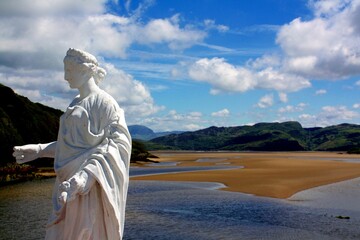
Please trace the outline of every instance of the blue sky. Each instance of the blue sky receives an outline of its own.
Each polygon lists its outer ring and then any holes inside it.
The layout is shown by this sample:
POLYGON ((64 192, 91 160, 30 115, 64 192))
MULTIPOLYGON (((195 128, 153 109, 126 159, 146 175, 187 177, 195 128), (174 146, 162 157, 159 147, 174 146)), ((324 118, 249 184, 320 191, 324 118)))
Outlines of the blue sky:
POLYGON ((360 0, 259 0, 249 1, 233 0, 221 1, 217 0, 171 1, 150 0, 134 1, 99 0, 79 1, 68 0, 0 1, 0 82, 11 87, 18 93, 34 101, 64 110, 77 92, 70 90, 63 78, 62 60, 69 47, 81 48, 95 55, 109 74, 100 86, 111 94, 125 110, 128 124, 143 124, 157 131, 180 130, 195 130, 211 126, 234 126, 264 122, 299 121, 304 127, 327 126, 346 122, 359 124, 360 118, 360 0))

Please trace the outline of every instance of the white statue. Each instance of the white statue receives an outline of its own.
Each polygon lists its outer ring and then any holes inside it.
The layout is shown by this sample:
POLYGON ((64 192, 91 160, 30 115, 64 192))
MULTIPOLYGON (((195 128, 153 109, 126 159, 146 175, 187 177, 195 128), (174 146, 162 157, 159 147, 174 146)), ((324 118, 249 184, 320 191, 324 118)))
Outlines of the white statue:
POLYGON ((98 87, 98 83, 103 79, 106 73, 104 69, 100 68, 95 57, 88 53, 77 49, 69 49, 64 60, 65 78, 69 83, 70 87, 78 89, 80 94, 74 99, 60 119, 60 127, 57 141, 46 144, 32 144, 14 147, 14 155, 18 163, 25 163, 40 157, 54 157, 54 168, 57 175, 53 195, 53 211, 48 223, 46 231, 46 239, 121 239, 123 235, 125 215, 125 208, 129 178, 129 166, 131 151, 131 138, 125 122, 124 113, 113 98, 98 87))

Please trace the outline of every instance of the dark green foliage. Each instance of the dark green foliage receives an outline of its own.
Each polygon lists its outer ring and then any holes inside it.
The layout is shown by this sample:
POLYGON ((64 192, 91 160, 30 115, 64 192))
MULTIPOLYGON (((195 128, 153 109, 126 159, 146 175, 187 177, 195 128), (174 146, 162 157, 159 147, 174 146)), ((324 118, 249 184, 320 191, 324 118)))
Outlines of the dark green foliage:
MULTIPOLYGON (((360 151, 360 125, 350 124, 343 124, 322 128, 304 128, 297 122, 285 122, 283 123, 259 123, 252 126, 226 127, 212 127, 193 132, 188 132, 176 135, 171 135, 158 138, 151 140, 150 143, 184 150, 226 150, 249 151, 304 151, 308 150, 323 151, 350 151, 355 153, 360 151)), ((159 149, 154 145, 151 149, 159 149)))
POLYGON ((134 163, 139 161, 142 162, 157 162, 149 159, 147 158, 156 158, 158 157, 150 153, 146 150, 146 146, 143 143, 143 142, 137 140, 133 140, 132 142, 132 146, 131 161, 132 162, 134 163))
POLYGON ((1 98, 0 105, 0 165, 15 161, 12 155, 12 148, 16 145, 22 145, 28 143, 44 143, 54 141, 56 140, 59 126, 59 118, 62 113, 62 111, 48 107, 38 103, 33 103, 25 97, 15 94, 12 89, 0 84, 0 94, 1 98))

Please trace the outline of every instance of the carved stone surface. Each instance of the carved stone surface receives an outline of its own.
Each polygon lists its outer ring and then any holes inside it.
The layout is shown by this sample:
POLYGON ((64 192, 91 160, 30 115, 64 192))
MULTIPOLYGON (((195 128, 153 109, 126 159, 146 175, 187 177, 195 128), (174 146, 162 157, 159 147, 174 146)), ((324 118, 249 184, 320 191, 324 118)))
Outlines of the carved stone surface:
POLYGON ((121 239, 123 235, 126 202, 129 177, 129 167, 131 151, 131 138, 125 121, 124 112, 112 97, 98 87, 98 83, 103 79, 106 73, 104 69, 100 68, 95 57, 88 53, 77 49, 69 49, 64 60, 65 77, 71 88, 78 89, 80 94, 72 101, 60 119, 60 127, 57 141, 45 144, 32 144, 14 147, 14 156, 19 164, 41 157, 54 157, 54 166, 57 176, 53 194, 53 211, 49 219, 46 232, 46 239, 121 239))

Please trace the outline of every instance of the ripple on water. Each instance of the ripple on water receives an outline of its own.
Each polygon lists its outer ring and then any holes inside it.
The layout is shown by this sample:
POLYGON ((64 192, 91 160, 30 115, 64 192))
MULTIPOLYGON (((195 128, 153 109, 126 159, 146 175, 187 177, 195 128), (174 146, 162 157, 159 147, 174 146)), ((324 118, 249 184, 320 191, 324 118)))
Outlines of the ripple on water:
MULTIPOLYGON (((341 220, 331 216, 331 209, 324 210, 314 207, 299 206, 274 199, 257 197, 231 192, 208 190, 221 185, 211 183, 165 182, 155 181, 130 181, 126 216, 124 240, 137 239, 149 239, 170 240, 187 239, 193 240, 232 239, 342 239, 360 239, 360 219, 341 220)), ((0 239, 43 239, 45 232, 44 226, 51 209, 51 195, 54 179, 48 179, 44 181, 33 181, 0 188, 0 239)))

